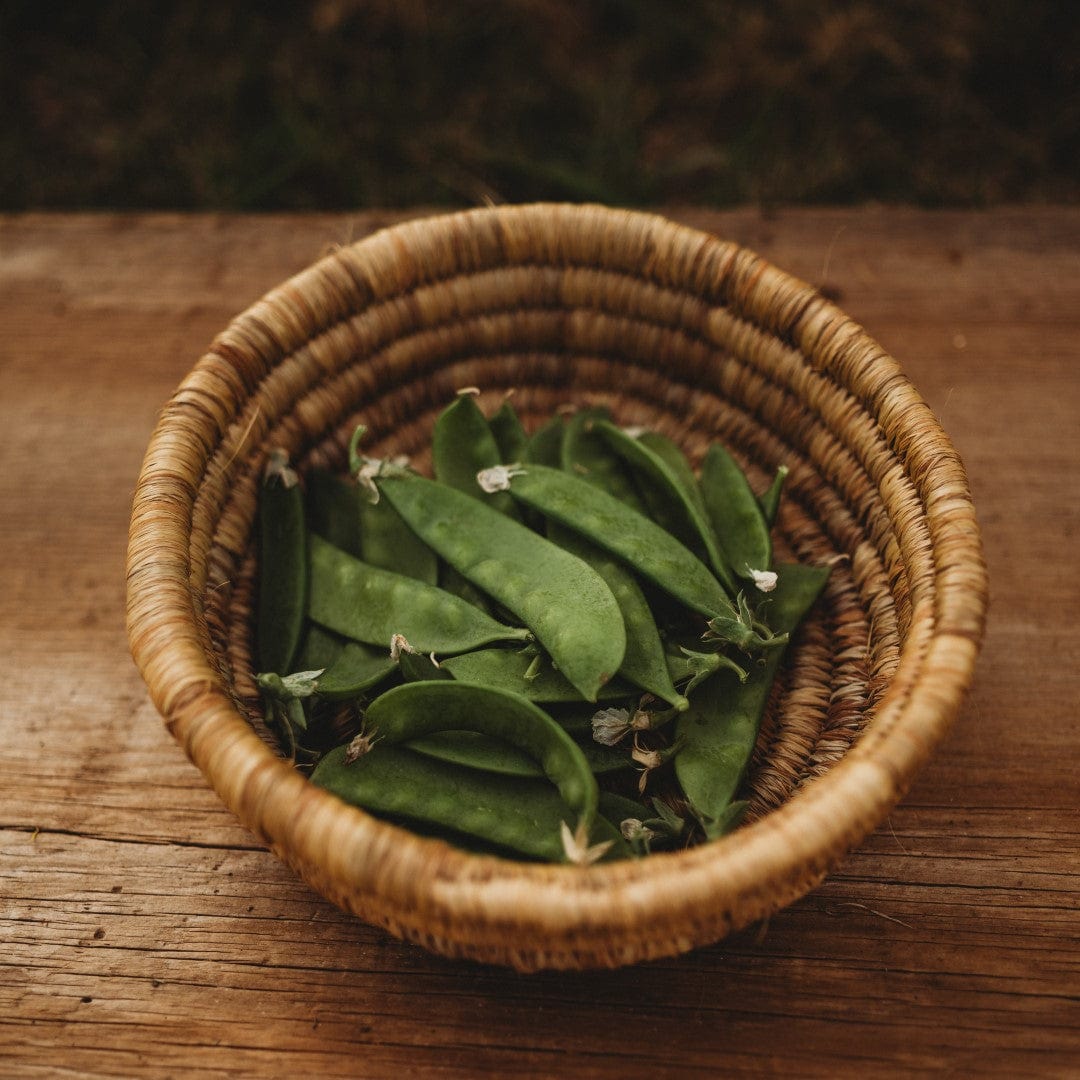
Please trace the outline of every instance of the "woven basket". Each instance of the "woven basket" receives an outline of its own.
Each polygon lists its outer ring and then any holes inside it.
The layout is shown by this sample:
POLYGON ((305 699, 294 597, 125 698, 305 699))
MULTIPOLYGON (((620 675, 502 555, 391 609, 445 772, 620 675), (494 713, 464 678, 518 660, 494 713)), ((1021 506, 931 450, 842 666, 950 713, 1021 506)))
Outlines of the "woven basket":
POLYGON ((979 535, 962 464, 934 417, 891 358, 821 294, 737 246, 649 215, 589 207, 543 205, 479 210, 407 223, 335 251, 244 312, 222 333, 167 404, 150 444, 134 501, 128 558, 128 627, 132 652, 169 729, 237 817, 323 895, 367 921, 441 953, 533 969, 615 966, 689 950, 774 911, 809 891, 893 807, 952 720, 971 677, 982 634, 987 592, 979 535), (480 405, 491 409, 508 393, 530 429, 564 404, 607 404, 621 424, 647 424, 677 439, 696 463, 711 441, 724 440, 761 488, 780 462, 791 468, 777 530, 780 556, 835 566, 826 593, 790 650, 769 707, 747 781, 749 822, 724 840, 674 853, 589 868, 532 865, 470 854, 385 824, 317 789, 283 759, 262 723, 250 663, 253 530, 259 474, 270 447, 285 446, 303 466, 343 466, 346 438, 360 418, 369 428, 369 454, 407 453, 422 470, 435 414, 467 384, 481 387, 480 405))

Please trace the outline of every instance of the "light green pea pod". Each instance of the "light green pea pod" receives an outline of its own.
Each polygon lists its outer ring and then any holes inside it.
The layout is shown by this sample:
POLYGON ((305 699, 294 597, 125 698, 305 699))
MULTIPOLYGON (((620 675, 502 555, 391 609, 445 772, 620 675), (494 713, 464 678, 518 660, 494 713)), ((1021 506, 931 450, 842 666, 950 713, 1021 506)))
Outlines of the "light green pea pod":
POLYGON ((758 499, 763 515, 770 529, 775 523, 778 514, 782 492, 789 470, 785 464, 778 467, 774 478, 769 487, 758 499))
POLYGON ((515 519, 520 517, 518 509, 506 491, 485 492, 478 483, 477 476, 480 472, 502 464, 501 452, 487 420, 471 394, 461 393, 437 418, 433 431, 432 457, 435 476, 439 482, 464 493, 515 519))
MULTIPOLYGON (((549 658, 538 656, 535 652, 511 649, 490 648, 478 650, 443 659, 440 664, 457 679, 481 684, 518 694, 535 703, 546 704, 580 702, 583 696, 564 676, 553 668, 549 658)), ((635 694, 635 688, 621 679, 613 678, 601 687, 597 695, 597 701, 618 700, 635 694)))
MULTIPOLYGON (((771 687, 783 654, 783 648, 769 650, 762 662, 752 664, 748 678, 741 684, 733 672, 722 671, 705 682, 691 699, 690 708, 677 719, 676 737, 683 742, 675 761, 675 772, 685 795, 700 818, 710 839, 721 834, 732 824, 727 816, 753 751, 771 687)), ((827 581, 829 568, 786 565, 778 567, 778 584, 770 599, 772 627, 779 633, 792 633, 813 605, 827 581)))
POLYGON ((560 462, 563 470, 574 473, 622 501, 643 515, 648 511, 637 490, 623 461, 600 434, 592 429, 597 420, 609 420, 611 414, 605 409, 587 409, 576 413, 567 425, 562 443, 560 462))
POLYGON ((725 590, 709 569, 687 548, 654 522, 633 510, 615 497, 593 486, 578 475, 533 464, 510 479, 510 490, 515 497, 618 557, 634 571, 693 610, 710 617, 720 613, 730 614, 734 608, 725 590))
POLYGON ((348 450, 350 472, 361 481, 358 496, 358 508, 360 535, 360 549, 357 557, 369 565, 377 567, 421 581, 429 585, 435 585, 438 579, 438 561, 435 553, 414 534, 391 506, 379 499, 370 474, 382 466, 380 462, 359 455, 359 444, 366 430, 365 425, 358 425, 351 438, 348 450))
POLYGON ((398 666, 386 651, 378 650, 354 641, 348 641, 334 660, 316 679, 316 692, 319 697, 328 700, 349 700, 354 699, 385 680, 396 672, 398 666))
POLYGON ((694 503, 703 515, 706 511, 696 476, 684 452, 673 440, 657 432, 645 431, 637 437, 638 444, 646 447, 666 463, 674 476, 678 479, 679 484, 686 497, 694 503))
POLYGON ((549 653, 556 667, 586 700, 595 701, 600 688, 615 674, 622 662, 626 639, 621 612, 607 584, 592 568, 533 531, 484 504, 448 486, 418 476, 390 475, 379 478, 380 490, 421 538, 453 567, 522 621, 549 653))
MULTIPOLYGON (((346 763, 347 749, 341 746, 323 757, 310 777, 312 782, 354 805, 392 819, 436 828, 452 843, 456 834, 494 845, 497 850, 551 862, 564 862, 566 855, 560 828, 574 813, 557 791, 546 779, 519 778, 509 785, 504 775, 444 762, 401 746, 379 745, 353 763, 346 763)), ((596 817, 588 842, 608 845, 603 857, 607 859, 630 856, 630 851, 616 830, 604 819, 596 817)))
POLYGON ((548 529, 549 538, 587 563, 607 582, 621 610, 626 631, 626 651, 618 673, 624 678, 682 711, 689 705, 686 697, 679 693, 672 681, 659 632, 642 590, 633 576, 617 559, 566 527, 552 521, 548 529))
POLYGON ((561 416, 555 416, 536 430, 528 440, 523 461, 559 468, 561 463, 561 450, 565 429, 565 422, 561 416))
POLYGON ((340 551, 316 535, 310 538, 311 569, 308 616, 321 626, 354 640, 389 649, 395 634, 403 635, 417 651, 444 654, 467 651, 500 640, 526 642, 531 636, 526 629, 502 625, 476 607, 432 585, 364 563, 340 551))
POLYGON ((518 695, 480 685, 452 680, 407 683, 383 694, 373 702, 366 712, 363 747, 399 744, 438 732, 469 731, 504 740, 534 758, 574 815, 575 827, 563 819, 560 832, 567 860, 585 866, 604 853, 590 845, 590 834, 596 817, 598 792, 595 778, 580 747, 542 710, 518 695))
POLYGON ((305 502, 309 530, 357 558, 363 557, 361 538, 361 494, 357 485, 346 476, 323 469, 314 469, 307 475, 305 502))
POLYGON ((769 571, 772 557, 770 530, 766 517, 744 474, 732 456, 721 445, 713 444, 704 458, 701 471, 701 490, 709 516, 724 555, 736 574, 751 581, 755 572, 769 571))
POLYGON ((304 499, 297 475, 289 466, 286 452, 276 449, 269 457, 259 495, 259 573, 255 637, 256 664, 263 672, 286 673, 292 670, 293 660, 300 646, 305 624, 304 617, 308 587, 307 544, 304 499))
POLYGON ((515 410, 507 398, 488 420, 489 427, 498 447, 501 463, 508 465, 519 463, 524 460, 528 437, 515 410))
POLYGON ((644 443, 613 424, 602 421, 594 424, 594 429, 607 440, 613 451, 623 458, 643 481, 642 490, 651 492, 654 497, 651 505, 664 527, 693 549, 701 548, 713 572, 731 596, 737 591, 733 576, 717 542, 712 525, 702 507, 696 488, 686 488, 681 480, 680 473, 671 467, 666 459, 644 443))

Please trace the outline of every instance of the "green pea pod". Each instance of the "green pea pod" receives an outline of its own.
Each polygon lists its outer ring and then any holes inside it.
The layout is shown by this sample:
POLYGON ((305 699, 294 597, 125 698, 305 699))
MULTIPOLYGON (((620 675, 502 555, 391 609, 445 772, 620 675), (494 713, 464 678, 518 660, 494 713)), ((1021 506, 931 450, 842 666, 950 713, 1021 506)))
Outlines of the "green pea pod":
POLYGON ((418 476, 402 475, 379 478, 380 489, 415 531, 453 567, 523 621, 550 655, 559 670, 586 700, 595 701, 600 688, 616 673, 622 661, 626 641, 621 612, 605 581, 589 566, 518 522, 452 488, 418 476))
POLYGON ((316 678, 316 690, 319 696, 327 700, 352 700, 385 680, 397 670, 397 665, 387 652, 376 651, 358 642, 348 641, 333 662, 316 678))
POLYGON ((519 518, 519 512, 512 498, 504 491, 485 492, 478 483, 477 476, 479 472, 502 464, 501 452, 487 420, 470 394, 462 394, 437 417, 433 433, 432 456, 435 476, 438 481, 466 494, 513 518, 519 518))
POLYGON ((368 564, 432 585, 438 580, 438 562, 436 554, 414 534, 393 507, 381 500, 375 504, 362 496, 359 503, 362 560, 368 564))
POLYGON ((441 731, 473 731, 508 742, 534 758, 576 816, 575 821, 591 825, 597 811, 598 788, 580 748, 555 722, 536 706, 520 696, 480 685, 453 680, 412 682, 390 690, 374 700, 364 716, 369 735, 381 745, 395 745, 441 731))
POLYGON ((562 442, 564 437, 565 423, 561 416, 555 416, 536 430, 528 440, 524 456, 524 461, 556 468, 560 467, 562 442))
POLYGON ((714 444, 709 449, 702 463, 701 488, 707 510, 725 557, 739 577, 750 578, 752 570, 765 571, 769 569, 772 557, 770 530, 765 515, 744 474, 732 456, 720 445, 714 444))
POLYGON ((306 504, 308 528, 337 547, 358 558, 362 557, 361 534, 361 495, 358 486, 345 476, 325 469, 313 469, 306 477, 306 504))
POLYGON ((712 638, 720 642, 733 644, 748 651, 775 646, 784 640, 755 617, 740 593, 737 604, 729 598, 722 585, 693 553, 654 522, 573 474, 538 465, 529 467, 510 479, 510 492, 523 503, 560 522, 621 559, 636 574, 710 620, 712 638))
POLYGON ((283 450, 271 453, 261 488, 259 503, 259 574, 255 646, 258 670, 266 672, 286 673, 290 671, 304 631, 308 583, 307 534, 303 493, 296 474, 289 466, 283 450))
MULTIPOLYGON (((549 659, 538 664, 536 656, 519 650, 493 648, 478 650, 446 658, 440 664, 457 679, 477 683, 519 694, 532 702, 545 704, 578 702, 582 700, 581 693, 561 674, 552 668, 549 659)), ((597 695, 597 701, 615 700, 635 694, 635 688, 617 677, 602 685, 597 695)))
POLYGON ((789 470, 787 466, 780 465, 770 486, 759 498, 758 501, 763 515, 770 529, 775 523, 778 514, 782 492, 789 470))
MULTIPOLYGON (((454 833, 479 839, 504 851, 558 863, 566 858, 559 829, 574 814, 548 781, 521 778, 508 786, 505 776, 443 762, 399 746, 381 745, 351 764, 345 764, 346 749, 341 746, 323 757, 311 775, 311 782, 372 813, 449 830, 447 837, 452 841, 454 833)), ((630 851, 610 824, 598 817, 590 834, 590 841, 611 843, 606 858, 629 857, 630 851)))
POLYGON ((298 671, 325 670, 333 665, 348 642, 348 638, 325 629, 314 623, 308 621, 300 648, 293 662, 293 668, 298 671))
POLYGON ((701 513, 705 513, 704 503, 694 471, 682 449, 671 439, 656 432, 646 431, 637 437, 637 442, 651 451, 666 463, 678 482, 686 497, 696 505, 701 513))
POLYGON ((440 565, 440 587, 484 611, 489 614, 493 614, 492 605, 484 593, 460 574, 452 567, 445 564, 440 565))
POLYGON ((680 539, 691 546, 700 546, 706 554, 708 563, 729 594, 735 595, 736 586, 729 567, 717 542, 712 525, 704 511, 696 483, 691 486, 684 485, 682 470, 673 469, 665 457, 617 426, 604 420, 594 424, 594 430, 607 440, 612 449, 647 481, 651 483, 662 500, 665 511, 662 517, 670 519, 680 539))
POLYGON ((499 640, 524 641, 530 638, 528 630, 502 625, 474 606, 432 585, 360 562, 318 537, 313 535, 310 546, 310 566, 309 617, 320 625, 355 640, 389 649, 394 634, 403 634, 417 651, 444 654, 467 651, 499 640))
MULTIPOLYGON (((676 738, 682 740, 681 750, 675 758, 675 773, 687 799, 704 822, 707 836, 714 836, 727 826, 725 816, 742 780, 756 741, 761 721, 783 650, 777 647, 766 654, 763 661, 752 665, 747 680, 741 683, 733 672, 723 670, 708 680, 691 699, 690 708, 677 719, 676 738)), ((791 633, 799 625, 821 592, 830 573, 827 568, 792 565, 778 566, 778 585, 770 598, 772 626, 779 632, 791 633)))
POLYGON ((512 777, 544 778, 544 772, 536 760, 527 753, 505 741, 475 731, 441 731, 408 741, 409 748, 419 753, 459 765, 512 777))
POLYGON ((682 544, 659 526, 611 495, 595 487, 577 475, 534 464, 510 479, 510 492, 522 502, 581 535, 619 558, 636 572, 676 598, 692 610, 707 616, 732 612, 731 602, 722 586, 707 567, 682 544))
POLYGON ((592 429, 595 422, 609 417, 607 410, 581 410, 567 423, 562 443, 560 462, 565 471, 572 472, 619 499, 643 515, 647 513, 647 509, 634 485, 622 459, 613 451, 605 439, 592 429))
POLYGON ((633 576, 617 559, 559 523, 550 523, 548 531, 549 538, 587 563, 606 581, 620 607, 626 632, 626 651, 618 673, 625 679, 646 690, 680 710, 685 710, 688 704, 687 699, 677 691, 672 681, 659 633, 645 597, 633 576))
POLYGON ((515 410, 508 399, 504 401, 488 420, 489 427, 498 447, 501 463, 508 465, 522 462, 525 456, 528 437, 515 410))

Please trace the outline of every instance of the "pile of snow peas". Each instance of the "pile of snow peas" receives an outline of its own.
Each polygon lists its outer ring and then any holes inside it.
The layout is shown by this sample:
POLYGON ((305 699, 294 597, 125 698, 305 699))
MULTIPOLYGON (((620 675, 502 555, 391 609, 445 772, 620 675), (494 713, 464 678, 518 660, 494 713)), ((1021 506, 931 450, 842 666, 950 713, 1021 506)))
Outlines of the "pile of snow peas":
POLYGON ((827 582, 828 568, 774 562, 771 537, 786 472, 782 466, 768 489, 756 495, 734 458, 719 443, 709 447, 697 475, 678 444, 656 432, 619 427, 603 407, 561 412, 529 435, 508 400, 486 417, 469 387, 444 409, 433 426, 433 479, 411 470, 406 460, 370 458, 360 452, 365 428, 358 426, 349 447, 349 475, 314 469, 302 480, 281 451, 270 454, 261 489, 255 652, 265 711, 288 752, 315 784, 380 817, 473 851, 574 864, 633 857, 717 838, 736 827, 745 809, 740 790, 785 646, 827 582))

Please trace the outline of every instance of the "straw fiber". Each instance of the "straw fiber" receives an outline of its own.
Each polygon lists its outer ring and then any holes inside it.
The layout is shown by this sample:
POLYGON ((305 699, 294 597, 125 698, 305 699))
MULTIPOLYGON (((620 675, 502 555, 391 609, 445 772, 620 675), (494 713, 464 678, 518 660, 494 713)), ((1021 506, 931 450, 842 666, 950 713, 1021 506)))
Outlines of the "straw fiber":
POLYGON ((970 679, 983 628, 987 580, 964 468, 941 428, 893 359, 823 296, 744 249, 650 215, 587 207, 542 205, 482 210, 410 222, 333 252, 241 314, 217 339, 168 402, 149 446, 134 503, 128 561, 128 623, 132 651, 167 726, 235 814, 318 891, 362 918, 439 952, 532 969, 613 966, 677 953, 714 940, 802 896, 887 814, 946 730, 970 679), (301 464, 343 467, 348 434, 362 418, 373 455, 405 453, 423 470, 434 418, 459 388, 472 385, 490 410, 508 393, 529 428, 565 405, 607 404, 622 424, 648 424, 675 438, 697 463, 711 441, 724 440, 761 488, 781 462, 791 469, 778 526, 780 555, 834 566, 827 592, 797 637, 771 699, 746 785, 748 823, 722 841, 635 861, 590 867, 540 866, 469 854, 374 819, 309 784, 284 758, 262 722, 250 662, 257 480, 270 448, 283 445, 301 464))

